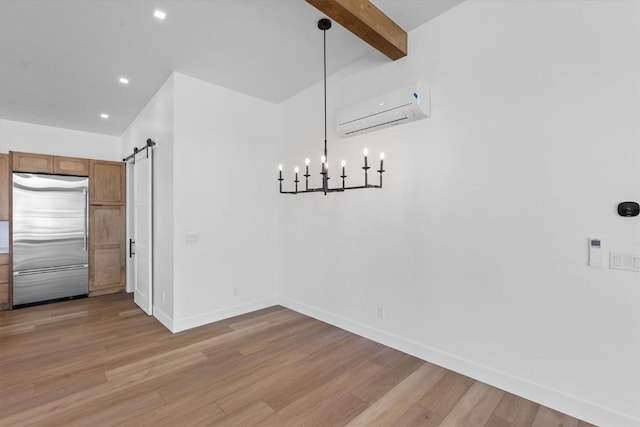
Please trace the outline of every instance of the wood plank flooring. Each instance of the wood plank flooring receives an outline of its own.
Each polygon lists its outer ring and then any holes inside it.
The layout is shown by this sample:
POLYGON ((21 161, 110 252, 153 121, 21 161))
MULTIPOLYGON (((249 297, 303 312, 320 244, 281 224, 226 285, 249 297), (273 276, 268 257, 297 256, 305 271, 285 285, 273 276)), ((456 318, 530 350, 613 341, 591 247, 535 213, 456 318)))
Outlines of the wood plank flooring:
POLYGON ((589 424, 324 323, 278 306, 175 334, 169 332, 153 318, 146 316, 134 304, 130 295, 118 294, 35 307, 0 313, 0 426, 112 426, 314 426, 535 427, 585 427, 589 424))

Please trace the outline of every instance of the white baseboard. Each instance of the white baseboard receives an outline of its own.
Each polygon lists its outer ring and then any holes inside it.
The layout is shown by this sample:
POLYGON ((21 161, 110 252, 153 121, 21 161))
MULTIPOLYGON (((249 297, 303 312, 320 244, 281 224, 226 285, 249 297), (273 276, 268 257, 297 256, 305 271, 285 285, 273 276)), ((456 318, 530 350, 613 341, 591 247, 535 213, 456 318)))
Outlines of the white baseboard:
POLYGON ((640 427, 640 419, 601 406, 509 374, 475 362, 380 330, 335 314, 308 305, 286 297, 279 297, 279 304, 300 313, 322 321, 414 356, 506 391, 588 422, 603 427, 640 427))
POLYGON ((153 309, 153 316, 163 325, 172 332, 175 332, 173 322, 174 324, 173 318, 172 318, 156 306, 154 306, 153 309))
POLYGON ((271 297, 269 298, 263 299, 239 305, 221 309, 181 319, 174 320, 172 323, 173 328, 168 328, 174 333, 222 320, 250 312, 273 306, 278 304, 278 297, 271 297))

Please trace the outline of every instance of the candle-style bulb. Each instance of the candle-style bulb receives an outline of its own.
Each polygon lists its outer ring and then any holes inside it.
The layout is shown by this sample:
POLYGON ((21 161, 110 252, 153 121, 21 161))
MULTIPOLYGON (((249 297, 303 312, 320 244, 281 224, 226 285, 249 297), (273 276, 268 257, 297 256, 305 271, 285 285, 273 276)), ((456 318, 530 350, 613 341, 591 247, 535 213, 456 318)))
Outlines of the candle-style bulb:
POLYGON ((346 161, 344 160, 341 161, 341 166, 344 167, 346 166, 346 161))
POLYGON ((305 165, 308 166, 309 166, 310 162, 310 160, 311 159, 307 158, 305 160, 305 165))
POLYGON ((364 156, 367 156, 369 152, 368 148, 366 148, 363 150, 364 156))
POLYGON ((283 169, 283 167, 281 163, 278 167, 278 168, 281 172, 283 169))
POLYGON ((327 156, 323 155, 321 157, 321 163, 325 163, 326 161, 326 157, 327 156))
POLYGON ((297 167, 296 168, 295 166, 294 171, 296 174, 299 172, 299 168, 297 167))
POLYGON ((383 160, 385 156, 384 153, 380 153, 380 159, 383 160))

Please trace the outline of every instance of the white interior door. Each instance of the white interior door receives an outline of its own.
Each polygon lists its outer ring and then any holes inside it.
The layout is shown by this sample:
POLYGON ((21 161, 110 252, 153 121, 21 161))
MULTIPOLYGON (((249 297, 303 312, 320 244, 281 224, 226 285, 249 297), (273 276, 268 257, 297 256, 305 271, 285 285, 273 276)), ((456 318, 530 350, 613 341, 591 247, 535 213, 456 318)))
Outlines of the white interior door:
POLYGON ((152 229, 153 225, 152 210, 152 148, 149 148, 136 155, 133 167, 133 242, 133 261, 134 301, 147 314, 152 315, 153 299, 153 261, 152 252, 153 238, 152 229))

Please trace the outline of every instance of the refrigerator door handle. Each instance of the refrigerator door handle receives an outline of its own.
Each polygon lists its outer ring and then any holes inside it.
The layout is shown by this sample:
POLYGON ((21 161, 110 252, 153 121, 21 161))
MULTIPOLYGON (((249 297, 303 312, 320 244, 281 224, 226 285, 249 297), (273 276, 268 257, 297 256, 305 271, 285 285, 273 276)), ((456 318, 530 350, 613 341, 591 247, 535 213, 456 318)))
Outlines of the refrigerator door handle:
POLYGON ((49 273, 64 271, 80 270, 88 268, 88 264, 82 264, 78 265, 73 265, 57 267, 38 268, 19 271, 14 271, 13 274, 14 277, 18 276, 22 276, 38 274, 49 273))
POLYGON ((83 246, 83 250, 86 251, 88 250, 88 233, 89 211, 89 194, 87 189, 83 190, 85 196, 84 217, 84 223, 83 246))

